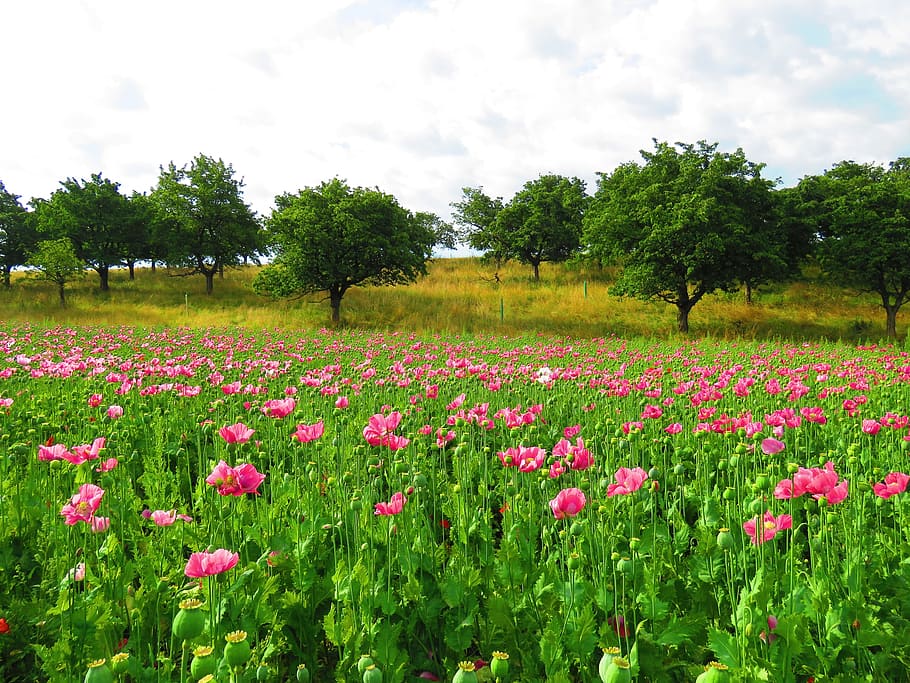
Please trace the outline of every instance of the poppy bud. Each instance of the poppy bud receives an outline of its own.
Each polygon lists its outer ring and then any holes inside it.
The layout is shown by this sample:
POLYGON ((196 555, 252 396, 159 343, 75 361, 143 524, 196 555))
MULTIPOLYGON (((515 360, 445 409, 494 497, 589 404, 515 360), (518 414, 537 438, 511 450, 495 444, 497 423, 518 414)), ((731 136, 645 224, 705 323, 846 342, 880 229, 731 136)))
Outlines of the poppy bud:
POLYGON ((493 676, 502 683, 506 683, 508 679, 509 665, 509 655, 506 653, 498 651, 494 651, 492 654, 492 660, 490 666, 493 676))
POLYGON ((475 663, 468 661, 461 661, 458 666, 458 671, 453 675, 452 683, 477 683, 477 675, 475 672, 475 663))
POLYGON ((84 678, 84 683, 113 683, 114 679, 113 673, 107 664, 106 659, 101 659, 92 661, 88 665, 88 669, 84 678))
POLYGON ((731 680, 727 665, 716 662, 712 662, 705 667, 705 671, 696 678, 696 683, 724 683, 731 680))
POLYGON ((374 662, 369 654, 362 654, 357 664, 358 673, 363 674, 367 667, 375 663, 374 662))
POLYGON ((224 658, 228 665, 232 668, 240 666, 246 663, 249 659, 251 655, 251 646, 247 638, 247 633, 243 630, 230 632, 225 636, 226 644, 224 650, 224 658))
POLYGON ((194 679, 198 680, 207 675, 214 675, 217 669, 218 660, 214 655, 214 648, 210 646, 199 646, 194 649, 193 654, 194 655, 190 663, 190 672, 194 679))
POLYGON ((304 663, 297 666, 296 676, 296 680, 300 683, 309 683, 310 679, 310 674, 304 663))
POLYGON ((202 634, 205 624, 205 617, 201 610, 202 602, 197 599, 193 598, 184 600, 179 603, 179 610, 172 623, 172 631, 175 637, 183 641, 191 640, 202 634))
POLYGON ((376 667, 376 665, 371 663, 364 670, 362 678, 363 683, 382 683, 382 671, 376 667))
POLYGON ((722 550, 727 551, 732 550, 734 544, 734 540, 728 528, 721 528, 718 533, 717 538, 717 544, 722 550))

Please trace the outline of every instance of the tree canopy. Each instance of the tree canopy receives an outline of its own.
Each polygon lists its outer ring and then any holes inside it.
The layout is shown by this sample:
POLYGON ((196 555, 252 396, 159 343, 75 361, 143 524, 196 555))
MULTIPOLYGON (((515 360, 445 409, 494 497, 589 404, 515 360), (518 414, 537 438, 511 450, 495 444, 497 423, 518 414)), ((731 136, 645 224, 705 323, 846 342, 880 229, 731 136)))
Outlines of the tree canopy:
POLYGON ((246 260, 257 256, 263 249, 263 238, 260 225, 253 211, 243 200, 243 179, 236 179, 233 167, 221 160, 198 154, 189 165, 177 168, 172 161, 167 168, 161 167, 158 183, 149 197, 156 208, 164 238, 158 243, 167 245, 166 262, 187 269, 187 274, 199 273, 205 277, 207 294, 212 294, 214 275, 224 267, 237 265, 246 260))
POLYGON ((861 164, 851 161, 843 161, 819 176, 807 176, 800 181, 797 189, 803 201, 804 215, 809 216, 818 235, 818 259, 825 273, 834 280, 858 290, 877 294, 886 313, 886 334, 893 339, 896 335, 896 315, 910 296, 910 165, 910 159, 903 158, 891 163, 887 169, 877 164, 861 164))
POLYGON ((437 223, 424 214, 414 214, 400 206, 395 198, 376 189, 350 188, 345 181, 335 178, 316 187, 308 187, 296 193, 276 196, 276 206, 266 223, 275 252, 274 261, 262 270, 254 282, 254 289, 259 292, 281 297, 327 292, 334 322, 340 321, 340 304, 345 293, 352 287, 360 285, 390 285, 407 284, 426 274, 426 264, 438 239, 437 223))
POLYGON ((540 279, 539 267, 542 262, 564 262, 578 251, 582 234, 582 222, 588 199, 583 180, 550 174, 527 182, 508 204, 503 204, 501 198, 491 199, 484 194, 481 188, 464 188, 462 201, 453 204, 455 220, 461 227, 462 240, 474 248, 486 252, 489 257, 502 261, 512 259, 532 267, 535 281, 540 279))
POLYGON ((2 270, 4 287, 9 289, 11 272, 14 268, 25 264, 38 239, 34 224, 28 211, 19 201, 20 196, 8 191, 0 180, 0 266, 2 270))
POLYGON ((585 219, 585 241, 591 254, 603 261, 619 259, 622 270, 612 292, 645 300, 658 299, 676 305, 678 330, 687 333, 689 312, 704 296, 719 289, 733 290, 738 282, 757 275, 756 262, 770 258, 781 258, 770 240, 777 226, 770 195, 774 182, 761 178, 762 165, 749 162, 740 148, 732 153, 717 152, 717 143, 671 144, 655 141, 654 151, 641 151, 644 163, 627 162, 608 174, 600 173, 598 188, 585 219))
POLYGON ((61 188, 55 191, 48 200, 35 204, 39 229, 46 238, 69 238, 77 256, 98 273, 101 291, 108 291, 110 266, 124 263, 128 251, 141 241, 141 225, 132 219, 130 200, 119 192, 119 184, 108 179, 99 174, 93 174, 89 181, 70 178, 60 183, 61 188))
POLYGON ((86 265, 77 255, 71 241, 65 237, 55 239, 39 241, 26 263, 33 269, 31 275, 37 279, 57 284, 60 306, 66 306, 65 285, 83 276, 86 265))

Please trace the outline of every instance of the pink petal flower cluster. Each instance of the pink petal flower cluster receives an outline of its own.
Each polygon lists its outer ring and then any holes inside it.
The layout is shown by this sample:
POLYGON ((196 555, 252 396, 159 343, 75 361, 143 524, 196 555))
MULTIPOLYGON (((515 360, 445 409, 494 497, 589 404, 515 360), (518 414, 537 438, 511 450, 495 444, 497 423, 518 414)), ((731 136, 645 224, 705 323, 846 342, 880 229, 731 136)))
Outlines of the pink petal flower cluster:
POLYGON ((367 425, 363 431, 364 437, 370 446, 384 446, 393 451, 406 447, 410 441, 408 438, 394 434, 394 430, 399 426, 402 416, 400 412, 394 411, 387 416, 377 413, 370 417, 367 425))
POLYGON ((761 451, 767 455, 773 455, 782 452, 785 448, 785 443, 777 439, 770 437, 761 440, 761 451))
POLYGON ((390 502, 379 502, 374 505, 374 515, 388 516, 400 514, 408 499, 400 491, 391 496, 390 502))
POLYGON ((318 439, 322 437, 324 433, 324 422, 320 420, 320 421, 312 425, 300 424, 297 425, 296 430, 291 437, 301 443, 307 443, 318 439))
POLYGON ((90 444, 79 445, 70 450, 63 444, 59 443, 51 445, 38 445, 38 461, 44 461, 64 460, 76 465, 80 465, 87 461, 97 459, 100 451, 105 445, 106 441, 105 437, 98 437, 90 444))
POLYGON ((824 497, 829 504, 838 504, 848 497, 848 479, 840 480, 832 461, 827 461, 824 468, 806 468, 800 467, 792 479, 781 480, 777 485, 774 491, 775 498, 782 500, 797 498, 807 493, 817 500, 824 497))
POLYGON ((259 494, 258 488, 267 476, 258 472, 254 465, 247 463, 239 465, 235 468, 228 465, 225 461, 221 460, 211 473, 206 479, 206 483, 216 487, 221 496, 240 496, 247 493, 259 494))
POLYGON ((899 472, 890 472, 884 479, 884 483, 873 483, 873 491, 875 495, 883 499, 887 499, 895 495, 905 492, 910 480, 910 475, 899 472))
POLYGON ((748 521, 743 524, 743 528, 750 537, 751 541, 754 545, 759 545, 774 538, 779 531, 792 528, 792 516, 785 514, 775 517, 768 509, 761 519, 757 516, 748 521))
POLYGON ((247 442, 256 431, 241 423, 235 423, 235 424, 223 427, 219 431, 220 436, 229 444, 242 444, 247 442))
POLYGON ((550 507, 556 519, 563 519, 567 517, 575 517, 584 507, 586 503, 586 499, 584 494, 579 488, 567 488, 560 491, 555 498, 549 501, 550 507))
POLYGON ((546 457, 546 450, 536 446, 532 447, 519 446, 517 447, 511 447, 505 450, 497 453, 503 466, 508 467, 518 467, 521 472, 531 472, 541 468, 544 465, 546 457))
POLYGON ((151 519, 158 527, 172 526, 178 519, 185 522, 192 522, 193 518, 184 514, 178 514, 175 508, 169 511, 161 510, 156 510, 152 511, 147 509, 142 512, 142 516, 147 519, 151 519))
POLYGON ((437 429, 435 434, 437 447, 440 448, 445 448, 448 443, 455 439, 456 433, 452 430, 446 430, 441 427, 437 429))
POLYGON ((60 514, 65 517, 65 524, 73 526, 80 521, 92 524, 95 513, 98 509, 105 491, 96 485, 86 483, 81 486, 79 490, 61 510, 60 514))
POLYGON ((296 401, 292 398, 287 398, 283 399, 274 399, 265 401, 260 411, 267 416, 274 418, 283 418, 293 412, 296 407, 296 401))
POLYGON ((621 467, 617 470, 614 476, 616 483, 608 485, 607 496, 610 497, 617 495, 625 495, 633 493, 641 488, 648 475, 642 468, 638 467, 632 469, 621 467))
POLYGON ((199 578, 221 574, 236 566, 239 560, 239 554, 223 549, 218 549, 213 552, 198 552, 192 553, 185 568, 185 576, 192 578, 199 578))
POLYGON ((582 437, 577 437, 574 445, 567 439, 561 439, 554 447, 552 451, 553 455, 559 458, 551 467, 551 478, 556 478, 553 476, 554 468, 561 474, 567 467, 573 470, 579 471, 587 469, 593 465, 593 458, 589 450, 586 448, 582 437))

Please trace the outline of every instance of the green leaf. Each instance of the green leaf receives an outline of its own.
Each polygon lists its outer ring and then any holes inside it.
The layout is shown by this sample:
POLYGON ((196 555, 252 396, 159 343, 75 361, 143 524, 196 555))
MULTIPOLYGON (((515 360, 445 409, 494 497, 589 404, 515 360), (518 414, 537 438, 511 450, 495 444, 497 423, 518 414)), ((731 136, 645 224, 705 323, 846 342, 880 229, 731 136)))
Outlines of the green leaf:
POLYGON ((686 642, 690 642, 703 631, 703 626, 696 617, 685 617, 681 619, 673 618, 661 631, 659 636, 656 641, 658 645, 669 646, 677 646, 686 642))
POLYGON ((734 637, 728 633, 714 628, 710 628, 708 636, 708 645, 715 655, 717 661, 732 668, 737 668, 740 666, 739 651, 734 637))

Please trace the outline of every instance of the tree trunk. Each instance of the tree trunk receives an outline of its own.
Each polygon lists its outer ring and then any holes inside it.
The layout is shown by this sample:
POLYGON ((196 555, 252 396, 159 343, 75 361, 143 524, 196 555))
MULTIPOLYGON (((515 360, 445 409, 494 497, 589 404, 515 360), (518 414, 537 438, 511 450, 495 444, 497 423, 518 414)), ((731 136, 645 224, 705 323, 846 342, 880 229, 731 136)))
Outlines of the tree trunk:
POLYGON ((753 301, 752 296, 752 288, 751 283, 747 281, 745 284, 745 289, 746 305, 752 305, 753 301))
POLYGON ((65 290, 65 282, 59 282, 58 285, 59 302, 62 307, 66 307, 65 290))
POLYGON ((129 280, 134 282, 135 278, 135 261, 130 260, 128 263, 129 275, 129 280))
POLYGON ((535 283, 540 281, 539 262, 535 262, 534 264, 533 262, 533 269, 534 279, 535 283))
POLYGON ((151 273, 154 274, 156 273, 157 263, 156 265, 156 260, 152 259, 150 263, 151 265, 150 270, 151 268, 151 273))
POLYGON ((206 294, 210 296, 213 292, 213 283, 214 277, 216 270, 213 270, 203 272, 205 278, 206 284, 206 294))
POLYGON ((11 289, 11 274, 12 266, 5 266, 3 272, 3 282, 4 286, 7 290, 11 289))
POLYGON ((688 315, 689 317, 690 308, 679 304, 677 304, 677 321, 678 331, 685 334, 689 332, 688 315))
POLYGON ((896 318, 899 306, 894 305, 885 305, 886 315, 886 336, 890 339, 896 339, 897 335, 896 330, 896 318))
POLYGON ((100 290, 103 292, 109 292, 109 266, 104 266, 100 266, 97 270, 100 280, 100 290))
POLYGON ((330 302, 332 321, 333 325, 338 325, 340 321, 340 308, 342 297, 342 293, 330 292, 330 302))

